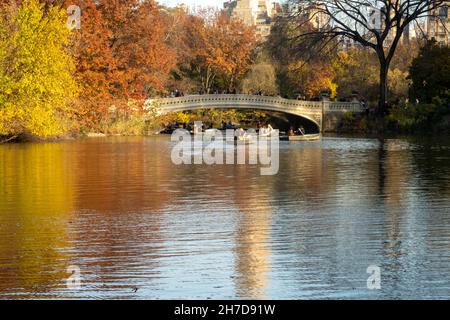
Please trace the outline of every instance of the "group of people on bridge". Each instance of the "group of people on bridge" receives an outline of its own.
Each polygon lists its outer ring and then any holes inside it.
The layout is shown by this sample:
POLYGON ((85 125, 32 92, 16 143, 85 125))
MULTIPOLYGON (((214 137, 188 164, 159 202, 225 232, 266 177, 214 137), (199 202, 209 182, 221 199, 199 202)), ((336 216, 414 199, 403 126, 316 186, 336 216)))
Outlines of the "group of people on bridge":
MULTIPOLYGON (((278 97, 276 98, 292 99, 304 101, 306 100, 315 101, 319 101, 325 99, 326 95, 319 97, 313 97, 308 99, 304 94, 296 94, 295 98, 289 97, 286 95, 281 96, 280 94, 267 94, 261 90, 255 91, 241 92, 237 92, 236 88, 231 89, 227 89, 219 91, 218 88, 212 92, 208 90, 201 89, 195 93, 190 93, 185 95, 196 95, 215 94, 215 95, 222 94, 241 94, 261 96, 278 97)), ((165 97, 171 98, 184 97, 185 93, 182 90, 176 89, 174 91, 170 92, 170 94, 165 97)), ((348 102, 355 101, 357 94, 352 94, 352 97, 342 97, 336 100, 340 102, 348 102)), ((368 109, 366 101, 363 98, 359 100, 364 109, 368 109)))
MULTIPOLYGON (((214 94, 218 95, 219 94, 246 94, 250 95, 267 96, 276 96, 281 98, 281 96, 279 95, 269 95, 265 94, 262 90, 256 91, 257 92, 250 91, 246 93, 239 93, 235 88, 230 90, 226 90, 218 91, 220 90, 215 90, 212 92, 206 92, 202 89, 197 92, 193 94, 186 94, 189 95, 197 95, 214 94)), ((177 97, 181 97, 185 96, 184 92, 181 90, 177 89, 173 91, 166 97, 174 98, 177 97)))

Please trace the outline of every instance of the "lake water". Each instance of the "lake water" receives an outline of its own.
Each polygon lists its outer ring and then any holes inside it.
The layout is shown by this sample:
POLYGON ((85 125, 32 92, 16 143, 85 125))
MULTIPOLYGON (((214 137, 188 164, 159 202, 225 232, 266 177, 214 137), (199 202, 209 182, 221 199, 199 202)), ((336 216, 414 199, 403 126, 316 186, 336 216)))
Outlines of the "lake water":
POLYGON ((117 137, 50 143, 9 144, 0 146, 0 298, 23 298, 236 299, 310 299, 314 298, 371 299, 450 298, 450 139, 397 139, 325 138, 319 142, 280 142, 280 167, 277 176, 261 176, 259 166, 239 165, 173 165, 170 158, 171 144, 169 137, 121 138, 117 137), (380 290, 367 289, 368 266, 380 267, 380 290), (80 269, 80 288, 67 287, 69 265, 80 269))

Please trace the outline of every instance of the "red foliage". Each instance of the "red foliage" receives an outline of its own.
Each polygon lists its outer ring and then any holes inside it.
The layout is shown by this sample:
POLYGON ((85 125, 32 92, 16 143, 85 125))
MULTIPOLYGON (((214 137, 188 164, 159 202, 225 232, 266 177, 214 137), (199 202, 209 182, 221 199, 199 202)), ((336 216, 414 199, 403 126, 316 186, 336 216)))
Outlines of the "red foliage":
MULTIPOLYGON (((136 104, 142 106, 142 102, 151 95, 165 90, 165 85, 168 80, 170 72, 175 65, 176 56, 174 51, 166 43, 167 30, 155 0, 112 0, 99 2, 92 0, 77 0, 70 3, 80 6, 82 15, 81 29, 74 31, 73 53, 76 65, 76 75, 82 90, 80 94, 79 105, 76 113, 83 124, 93 128, 102 120, 108 119, 112 106, 126 114, 136 112, 136 104)), ((46 0, 50 2, 56 2, 61 3, 65 0, 46 0)))

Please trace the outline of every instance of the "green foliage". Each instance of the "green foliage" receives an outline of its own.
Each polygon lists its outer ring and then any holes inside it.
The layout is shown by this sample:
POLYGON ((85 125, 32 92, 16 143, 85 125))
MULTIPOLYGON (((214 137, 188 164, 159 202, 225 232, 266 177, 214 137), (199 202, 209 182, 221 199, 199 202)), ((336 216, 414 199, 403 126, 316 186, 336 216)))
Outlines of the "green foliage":
POLYGON ((341 123, 340 130, 347 132, 348 131, 354 131, 357 127, 357 120, 355 114, 352 112, 345 112, 342 117, 341 123))
POLYGON ((347 133, 352 132, 357 132, 361 133, 373 131, 374 120, 367 114, 362 114, 350 112, 345 112, 342 117, 338 131, 347 133))
POLYGON ((435 96, 450 101, 450 47, 440 47, 433 41, 428 43, 421 49, 418 57, 414 59, 410 68, 410 79, 413 81, 410 89, 410 96, 413 100, 417 99, 422 103, 430 103, 435 96))
POLYGON ((387 121, 389 128, 393 130, 410 132, 419 131, 429 132, 444 131, 449 131, 450 128, 447 123, 450 115, 450 47, 439 47, 434 41, 429 42, 421 49, 418 57, 414 59, 410 68, 410 78, 412 81, 410 88, 410 96, 413 101, 417 100, 421 103, 406 103, 402 105, 394 106, 390 111, 387 121))
POLYGON ((278 89, 276 71, 273 63, 267 54, 263 52, 252 66, 249 71, 246 75, 241 84, 242 92, 247 93, 256 93, 260 91, 267 95, 277 95, 279 90, 278 89))
POLYGON ((347 97, 351 96, 352 92, 357 91, 361 96, 370 101, 375 101, 378 96, 378 70, 376 57, 371 52, 366 49, 356 48, 350 49, 352 50, 338 52, 332 64, 333 66, 335 77, 335 81, 338 87, 337 92, 338 97, 347 97))
POLYGON ((391 130, 410 132, 421 131, 431 132, 436 131, 440 131, 439 125, 450 113, 450 106, 441 99, 434 99, 433 103, 423 104, 415 104, 407 103, 403 105, 395 106, 391 109, 389 114, 386 120, 388 125, 391 130))
POLYGON ((367 116, 365 114, 360 120, 358 125, 358 129, 361 131, 367 131, 369 127, 369 120, 367 116))
POLYGON ((349 126, 353 125, 355 121, 355 117, 353 113, 354 112, 345 112, 343 116, 342 123, 343 121, 344 126, 349 126))
POLYGON ((37 0, 24 0, 18 10, 0 15, 0 135, 15 135, 27 132, 42 137, 64 133, 68 123, 62 120, 69 107, 69 103, 75 95, 77 88, 72 76, 74 68, 72 61, 66 49, 70 32, 66 25, 67 16, 65 12, 54 7, 50 7, 44 16, 42 4, 37 0))

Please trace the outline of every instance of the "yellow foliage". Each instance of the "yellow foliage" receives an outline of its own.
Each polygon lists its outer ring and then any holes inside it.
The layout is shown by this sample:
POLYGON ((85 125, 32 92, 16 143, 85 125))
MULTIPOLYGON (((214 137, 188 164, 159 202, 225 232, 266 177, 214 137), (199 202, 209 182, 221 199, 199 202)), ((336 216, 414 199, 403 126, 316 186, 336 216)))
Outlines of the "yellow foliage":
POLYGON ((288 65, 289 77, 292 83, 298 83, 298 91, 306 95, 307 98, 319 97, 322 91, 326 90, 330 91, 332 97, 336 97, 337 85, 334 81, 335 74, 331 64, 324 61, 317 61, 305 62, 300 60, 288 65))
POLYGON ((333 59, 332 66, 334 74, 334 82, 336 82, 338 86, 337 95, 340 97, 349 97, 355 90, 367 99, 376 99, 378 92, 379 73, 378 68, 378 62, 375 56, 370 53, 367 49, 353 48, 345 51, 339 51, 336 58, 333 59))
POLYGON ((69 103, 76 93, 77 87, 72 77, 74 66, 66 48, 70 31, 66 25, 67 16, 65 12, 51 6, 44 16, 42 4, 37 0, 25 0, 16 12, 11 15, 1 15, 0 20, 0 135, 12 135, 27 132, 39 136, 47 136, 61 134, 66 129, 63 121, 64 115, 69 110, 69 103))
POLYGON ((180 112, 176 113, 176 118, 179 123, 188 123, 190 122, 190 118, 191 118, 189 114, 183 112, 180 112))
POLYGON ((408 78, 409 73, 408 72, 404 72, 397 68, 392 68, 394 69, 389 70, 388 77, 389 81, 388 83, 389 91, 395 96, 401 98, 405 98, 408 96, 408 92, 409 86, 411 82, 408 78))

